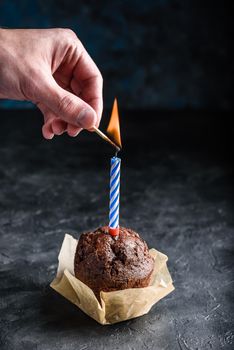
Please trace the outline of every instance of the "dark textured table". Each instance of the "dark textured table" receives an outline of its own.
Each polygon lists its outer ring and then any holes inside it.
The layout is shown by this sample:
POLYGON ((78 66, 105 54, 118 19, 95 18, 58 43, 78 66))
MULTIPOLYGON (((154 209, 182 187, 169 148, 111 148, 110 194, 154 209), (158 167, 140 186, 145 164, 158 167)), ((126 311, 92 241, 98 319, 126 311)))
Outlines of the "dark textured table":
POLYGON ((121 225, 131 227, 140 233, 151 247, 155 247, 169 256, 169 268, 173 278, 176 290, 153 307, 149 314, 142 317, 111 326, 101 326, 51 289, 49 285, 56 272, 58 253, 65 233, 71 233, 78 237, 80 233, 107 223, 108 207, 109 160, 112 155, 112 149, 95 135, 85 132, 76 139, 63 136, 50 141, 43 140, 40 133, 41 120, 38 111, 5 111, 1 110, 0 140, 0 350, 36 350, 141 349, 170 349, 174 350, 217 349, 234 349, 233 314, 233 279, 232 238, 234 225, 233 208, 233 175, 231 160, 233 134, 229 122, 229 116, 221 113, 166 113, 152 112, 131 113, 122 111, 122 125, 124 149, 122 153, 121 206, 121 225))

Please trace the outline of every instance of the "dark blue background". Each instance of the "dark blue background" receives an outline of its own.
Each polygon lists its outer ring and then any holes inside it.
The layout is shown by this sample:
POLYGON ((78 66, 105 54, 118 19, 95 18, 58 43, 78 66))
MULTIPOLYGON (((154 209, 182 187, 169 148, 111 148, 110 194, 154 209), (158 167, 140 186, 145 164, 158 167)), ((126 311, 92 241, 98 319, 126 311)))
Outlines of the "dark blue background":
MULTIPOLYGON (((118 96, 120 105, 126 108, 182 109, 188 108, 195 109, 213 109, 230 110, 233 106, 231 95, 231 83, 233 71, 233 65, 229 56, 232 18, 230 9, 225 1, 177 0, 154 0, 102 1, 88 0, 84 1, 70 0, 63 1, 59 0, 0 0, 0 26, 16 28, 26 28, 69 27, 75 31, 99 67, 104 77, 104 98, 105 106, 111 106, 114 96, 118 96)), ((0 105, 5 107, 20 106, 26 107, 26 103, 18 103, 10 101, 1 101, 0 105)))

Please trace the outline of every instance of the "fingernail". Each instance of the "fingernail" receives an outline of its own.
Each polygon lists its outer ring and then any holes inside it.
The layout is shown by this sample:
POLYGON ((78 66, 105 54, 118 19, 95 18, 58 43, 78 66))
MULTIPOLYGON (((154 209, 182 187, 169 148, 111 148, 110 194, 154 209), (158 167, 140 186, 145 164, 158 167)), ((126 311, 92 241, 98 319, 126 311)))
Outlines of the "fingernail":
POLYGON ((76 121, 76 125, 80 126, 79 127, 87 129, 91 127, 95 124, 96 117, 94 111, 93 111, 90 109, 83 109, 79 114, 76 121))
POLYGON ((69 132, 69 136, 74 137, 78 136, 78 134, 83 130, 80 130, 78 131, 74 134, 70 134, 69 132))

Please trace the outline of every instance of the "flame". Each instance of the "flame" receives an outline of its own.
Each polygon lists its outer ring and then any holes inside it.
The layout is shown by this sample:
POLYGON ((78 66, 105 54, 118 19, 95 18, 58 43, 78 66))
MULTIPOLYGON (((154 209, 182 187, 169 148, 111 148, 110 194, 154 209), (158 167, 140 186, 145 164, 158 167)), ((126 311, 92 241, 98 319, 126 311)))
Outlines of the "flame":
POLYGON ((110 137, 116 144, 118 146, 121 148, 122 148, 120 132, 120 127, 118 110, 117 99, 115 98, 113 105, 111 116, 108 127, 107 128, 107 133, 110 137))

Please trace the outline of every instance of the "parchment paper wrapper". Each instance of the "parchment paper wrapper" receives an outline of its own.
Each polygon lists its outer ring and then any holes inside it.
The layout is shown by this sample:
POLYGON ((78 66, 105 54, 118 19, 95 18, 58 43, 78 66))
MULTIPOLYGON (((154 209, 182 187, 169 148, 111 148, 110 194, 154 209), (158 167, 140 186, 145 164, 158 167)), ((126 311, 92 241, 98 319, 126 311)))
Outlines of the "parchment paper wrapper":
POLYGON ((128 289, 110 292, 100 292, 101 305, 91 289, 86 285, 74 276, 74 257, 78 241, 70 235, 66 234, 58 257, 59 263, 56 278, 51 282, 50 286, 55 290, 77 306, 87 314, 98 322, 103 325, 116 323, 146 314, 154 304, 174 290, 171 277, 166 265, 167 256, 154 249, 150 249, 150 253, 153 257, 155 261, 155 266, 149 287, 128 289))

